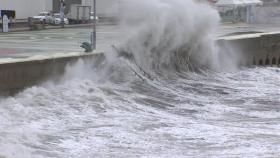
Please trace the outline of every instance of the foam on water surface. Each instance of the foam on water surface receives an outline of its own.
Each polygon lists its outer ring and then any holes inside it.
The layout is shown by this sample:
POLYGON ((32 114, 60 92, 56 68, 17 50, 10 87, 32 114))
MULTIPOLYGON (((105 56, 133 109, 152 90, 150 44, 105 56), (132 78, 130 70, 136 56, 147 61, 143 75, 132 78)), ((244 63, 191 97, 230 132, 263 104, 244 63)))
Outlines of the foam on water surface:
POLYGON ((278 131, 280 127, 279 122, 280 115, 279 110, 279 90, 280 70, 276 68, 258 68, 254 69, 247 69, 234 73, 218 73, 208 72, 203 75, 189 74, 190 77, 168 80, 162 79, 151 83, 139 81, 134 75, 135 80, 131 82, 132 74, 130 78, 115 82, 101 81, 99 77, 85 76, 75 77, 68 73, 68 80, 58 84, 48 83, 30 88, 13 97, 1 99, 0 117, 1 121, 0 147, 2 155, 9 157, 96 157, 163 157, 208 156, 220 157, 227 156, 277 156, 279 152, 280 142, 278 131), (267 79, 266 75, 273 76, 267 79))

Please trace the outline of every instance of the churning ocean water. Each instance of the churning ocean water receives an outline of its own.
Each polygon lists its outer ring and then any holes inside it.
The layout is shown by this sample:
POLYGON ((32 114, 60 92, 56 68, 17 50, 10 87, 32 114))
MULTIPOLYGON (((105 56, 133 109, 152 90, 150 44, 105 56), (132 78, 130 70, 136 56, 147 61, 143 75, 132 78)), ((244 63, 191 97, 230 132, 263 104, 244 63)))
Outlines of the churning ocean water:
POLYGON ((105 157, 279 157, 280 149, 280 68, 245 68, 235 72, 222 72, 204 71, 199 73, 189 72, 157 76, 153 81, 144 76, 141 78, 128 68, 120 66, 107 69, 106 73, 87 64, 80 60, 76 65, 69 67, 59 83, 50 82, 29 88, 12 97, 2 98, 0 102, 0 155, 7 158, 52 157, 64 158, 71 157, 82 158, 105 157))

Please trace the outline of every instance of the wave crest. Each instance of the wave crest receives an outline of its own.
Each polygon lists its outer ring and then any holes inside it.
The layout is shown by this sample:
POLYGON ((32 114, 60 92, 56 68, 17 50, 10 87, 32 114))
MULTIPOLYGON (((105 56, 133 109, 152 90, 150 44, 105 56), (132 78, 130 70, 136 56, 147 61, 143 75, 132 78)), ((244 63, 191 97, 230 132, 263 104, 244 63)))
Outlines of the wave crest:
POLYGON ((218 53, 217 49, 215 45, 216 32, 219 22, 219 16, 216 10, 213 9, 207 4, 198 3, 193 1, 179 0, 144 0, 140 1, 134 0, 124 1, 122 5, 121 22, 120 26, 124 35, 124 40, 120 46, 119 53, 121 56, 128 57, 140 67, 144 70, 150 73, 170 69, 180 71, 184 70, 193 71, 206 68, 211 69, 217 69, 218 53))

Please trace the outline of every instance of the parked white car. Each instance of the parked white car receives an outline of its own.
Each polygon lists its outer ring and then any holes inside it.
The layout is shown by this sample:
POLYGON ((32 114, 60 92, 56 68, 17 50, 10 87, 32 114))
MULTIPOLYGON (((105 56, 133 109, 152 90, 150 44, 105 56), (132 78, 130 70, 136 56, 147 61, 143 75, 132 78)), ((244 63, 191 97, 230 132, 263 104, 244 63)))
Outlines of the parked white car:
MULTIPOLYGON (((61 17, 59 13, 57 13, 53 15, 51 22, 53 25, 57 25, 61 24, 61 17)), ((68 25, 69 23, 69 21, 67 17, 64 17, 64 24, 68 25)))
MULTIPOLYGON (((90 12, 90 20, 93 21, 94 19, 94 12, 90 12)), ((99 19, 99 17, 97 16, 95 16, 97 22, 99 19)))
POLYGON ((50 23, 52 18, 50 13, 48 12, 41 12, 37 15, 39 16, 33 16, 34 19, 39 19, 42 23, 44 21, 46 23, 50 23))

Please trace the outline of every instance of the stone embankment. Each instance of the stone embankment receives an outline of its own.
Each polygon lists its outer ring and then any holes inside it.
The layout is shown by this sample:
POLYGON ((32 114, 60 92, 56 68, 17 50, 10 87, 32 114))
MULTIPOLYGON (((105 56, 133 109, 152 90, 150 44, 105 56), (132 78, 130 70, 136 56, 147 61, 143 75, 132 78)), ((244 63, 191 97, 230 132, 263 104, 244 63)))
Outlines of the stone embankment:
POLYGON ((245 66, 250 66, 254 65, 259 66, 275 66, 279 67, 280 65, 280 32, 273 32, 269 33, 264 33, 246 34, 233 36, 223 37, 219 38, 218 43, 221 49, 225 51, 234 51, 234 53, 237 53, 240 57, 240 65, 245 66))
MULTIPOLYGON (((14 60, 9 61, 0 63, 0 95, 8 95, 13 94, 25 88, 41 83, 46 80, 57 77, 61 76, 64 72, 67 64, 75 63, 77 60, 82 59, 86 61, 92 62, 92 60, 102 61, 104 58, 104 53, 88 53, 90 54, 82 53, 70 53, 66 54, 57 56, 33 58, 30 59, 14 60)), ((255 65, 262 66, 280 66, 280 32, 275 32, 271 33, 261 33, 241 35, 231 36, 222 37, 218 39, 218 44, 223 51, 234 51, 232 52, 237 53, 242 57, 240 61, 240 65, 245 66, 251 66, 255 65)))
POLYGON ((103 53, 91 53, 87 54, 83 53, 70 53, 70 55, 65 54, 63 55, 59 55, 47 57, 42 57, 34 58, 30 59, 14 60, 9 61, 0 63, 0 95, 10 95, 16 93, 21 90, 27 87, 33 86, 41 83, 42 82, 51 78, 53 79, 58 78, 64 73, 66 65, 75 63, 76 61, 80 59, 91 62, 94 60, 98 60, 100 61, 104 58, 103 53))

